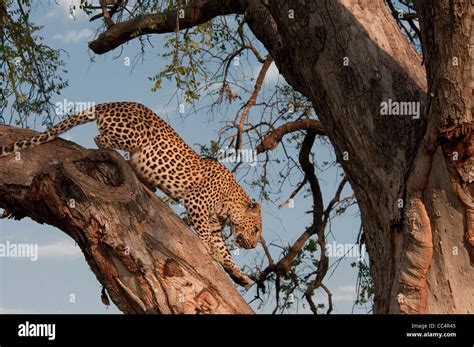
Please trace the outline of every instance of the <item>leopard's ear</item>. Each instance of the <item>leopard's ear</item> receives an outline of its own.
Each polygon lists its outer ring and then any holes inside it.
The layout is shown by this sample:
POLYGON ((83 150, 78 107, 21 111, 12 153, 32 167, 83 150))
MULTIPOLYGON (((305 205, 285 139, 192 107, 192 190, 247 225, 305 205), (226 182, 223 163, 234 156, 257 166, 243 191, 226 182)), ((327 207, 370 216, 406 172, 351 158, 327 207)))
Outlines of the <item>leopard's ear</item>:
POLYGON ((260 203, 256 202, 255 202, 253 207, 255 210, 260 212, 261 211, 261 207, 260 203))
POLYGON ((251 211, 252 210, 256 212, 260 212, 261 211, 261 207, 259 203, 257 202, 251 202, 248 207, 251 211))

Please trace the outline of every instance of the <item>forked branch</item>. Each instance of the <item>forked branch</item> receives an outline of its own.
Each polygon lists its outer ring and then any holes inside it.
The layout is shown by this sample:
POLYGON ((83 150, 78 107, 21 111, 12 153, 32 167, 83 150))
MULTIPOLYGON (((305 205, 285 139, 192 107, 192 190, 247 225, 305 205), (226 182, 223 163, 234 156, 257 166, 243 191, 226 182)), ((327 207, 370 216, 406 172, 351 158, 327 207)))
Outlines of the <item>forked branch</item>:
MULTIPOLYGON (((232 285, 223 271, 211 257, 201 242, 161 199, 139 182, 128 163, 115 151, 88 150, 65 140, 55 140, 49 143, 0 159, 0 208, 6 209, 11 217, 19 219, 27 216, 40 223, 46 223, 57 227, 73 238, 81 249, 89 265, 114 302, 123 313, 253 313, 250 308, 232 285)), ((0 146, 36 134, 29 130, 0 126, 0 146)))

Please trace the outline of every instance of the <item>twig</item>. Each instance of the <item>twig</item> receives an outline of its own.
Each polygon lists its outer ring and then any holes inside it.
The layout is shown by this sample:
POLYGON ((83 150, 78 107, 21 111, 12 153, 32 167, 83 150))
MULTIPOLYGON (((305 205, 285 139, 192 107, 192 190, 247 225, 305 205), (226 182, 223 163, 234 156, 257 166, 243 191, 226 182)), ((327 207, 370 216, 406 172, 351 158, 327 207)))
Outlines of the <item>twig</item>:
POLYGON ((245 105, 242 111, 238 128, 237 138, 236 145, 236 152, 242 148, 242 135, 247 115, 251 107, 255 104, 256 100, 264 81, 267 72, 270 66, 273 61, 272 56, 268 55, 260 71, 255 84, 254 89, 251 96, 245 105))
POLYGON ((280 209, 287 205, 298 193, 304 186, 307 182, 307 179, 305 178, 300 182, 297 187, 292 193, 287 200, 280 204, 278 207, 280 209))
POLYGON ((320 287, 325 291, 328 297, 328 307, 327 314, 329 314, 333 311, 332 294, 330 290, 322 283, 321 283, 320 287))
POLYGON ((274 264, 273 258, 272 257, 270 253, 267 245, 266 242, 262 236, 260 240, 265 253, 268 259, 270 265, 274 264))

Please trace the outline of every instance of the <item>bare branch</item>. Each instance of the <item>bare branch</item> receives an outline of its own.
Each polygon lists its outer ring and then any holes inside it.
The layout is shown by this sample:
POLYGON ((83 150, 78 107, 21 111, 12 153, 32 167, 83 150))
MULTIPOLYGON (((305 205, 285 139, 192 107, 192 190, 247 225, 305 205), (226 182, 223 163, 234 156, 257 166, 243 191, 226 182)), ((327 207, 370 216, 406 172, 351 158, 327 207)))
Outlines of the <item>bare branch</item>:
MULTIPOLYGON (((310 152, 315 139, 316 134, 310 131, 306 135, 301 148, 299 157, 300 165, 305 173, 305 177, 310 185, 313 197, 313 222, 312 226, 302 233, 292 246, 284 257, 274 265, 269 265, 261 274, 257 282, 259 286, 262 286, 268 275, 273 272, 280 273, 287 273, 296 256, 297 256, 309 238, 318 231, 318 235, 324 235, 323 215, 324 209, 321 190, 320 189, 319 182, 314 172, 314 166, 309 160, 310 152)), ((327 268, 327 256, 324 260, 322 257, 323 267, 327 268)), ((325 249, 325 244, 321 246, 325 249)), ((320 253, 325 256, 325 252, 320 253)))
POLYGON ((321 282, 321 287, 326 293, 328 297, 328 307, 327 314, 330 314, 332 311, 333 310, 332 295, 331 291, 327 288, 327 286, 322 283, 321 282))
POLYGON ((261 153, 267 151, 275 149, 276 147, 283 137, 285 135, 292 132, 303 130, 310 130, 314 133, 318 135, 325 136, 326 134, 319 120, 309 119, 300 120, 288 122, 272 131, 264 137, 260 144, 256 147, 257 153, 261 153))
POLYGON ((264 81, 267 72, 270 66, 273 61, 272 56, 268 55, 260 71, 255 84, 254 89, 251 96, 245 105, 242 111, 239 124, 236 145, 236 150, 242 149, 242 135, 244 128, 245 121, 248 113, 251 107, 255 104, 258 94, 260 91, 264 81))
MULTIPOLYGON (((104 23, 105 21, 107 27, 110 28, 114 23, 111 18, 120 8, 124 9, 127 3, 123 0, 119 0, 115 1, 114 5, 109 9, 108 9, 106 0, 100 0, 100 5, 101 13, 98 14, 92 17, 91 17, 89 21, 91 22, 100 18, 104 17, 104 23)), ((93 6, 90 8, 94 8, 93 6)))
POLYGON ((102 15, 104 19, 105 25, 106 23, 107 28, 109 28, 114 25, 114 23, 111 18, 110 14, 107 8, 107 0, 99 0, 100 6, 102 11, 102 15))
POLYGON ((408 29, 403 25, 402 20, 407 21, 414 32, 416 37, 420 38, 421 40, 421 34, 418 28, 413 21, 418 20, 418 14, 416 13, 409 13, 401 12, 397 11, 391 0, 386 0, 386 2, 393 16, 399 25, 406 33, 410 37, 410 41, 414 44, 414 38, 410 33, 408 29))
POLYGON ((297 188, 293 191, 288 199, 284 202, 279 205, 278 206, 279 210, 280 209, 287 205, 291 199, 293 199, 304 186, 307 182, 306 178, 298 184, 297 188))
POLYGON ((267 245, 266 242, 263 237, 262 237, 260 241, 264 250, 265 253, 268 259, 270 265, 273 265, 274 263, 274 261, 270 253, 267 245))
POLYGON ((159 13, 149 15, 139 16, 114 25, 89 44, 89 48, 97 54, 103 54, 137 37, 148 34, 159 34, 173 32, 176 30, 176 18, 179 18, 179 26, 180 30, 190 28, 205 23, 218 16, 232 14, 244 14, 244 9, 241 5, 240 1, 230 0, 198 0, 189 5, 184 6, 180 9, 175 9, 159 13))
MULTIPOLYGON (((348 180, 345 176, 340 183, 338 187, 335 195, 328 205, 324 212, 324 222, 327 223, 330 214, 333 209, 338 203, 340 200, 340 196, 345 185, 348 181, 348 180)), ((352 195, 351 197, 348 198, 352 198, 352 195)))

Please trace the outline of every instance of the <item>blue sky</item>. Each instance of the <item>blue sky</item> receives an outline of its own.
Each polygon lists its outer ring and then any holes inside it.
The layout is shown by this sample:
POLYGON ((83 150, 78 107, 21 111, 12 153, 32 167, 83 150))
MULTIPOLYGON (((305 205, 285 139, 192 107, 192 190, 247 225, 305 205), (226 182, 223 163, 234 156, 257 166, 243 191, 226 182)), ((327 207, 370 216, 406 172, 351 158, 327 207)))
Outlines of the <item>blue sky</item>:
MULTIPOLYGON (((217 138, 224 121, 233 118, 240 102, 221 107, 212 115, 206 110, 191 112, 188 106, 184 116, 178 113, 179 97, 174 96, 176 89, 173 83, 165 83, 160 91, 152 92, 149 77, 159 72, 166 62, 159 56, 163 42, 163 36, 152 36, 153 47, 148 47, 144 62, 139 62, 132 67, 125 64, 127 58, 134 59, 140 50, 137 41, 124 45, 120 56, 118 50, 102 56, 94 56, 95 62, 91 64, 87 42, 93 39, 97 24, 88 22, 87 17, 79 11, 73 19, 69 14, 69 5, 80 1, 58 0, 56 5, 54 1, 45 1, 36 7, 31 15, 34 22, 44 26, 43 35, 47 44, 65 50, 68 54, 63 56, 68 72, 69 86, 54 101, 90 102, 133 101, 142 103, 153 110, 162 117, 198 152, 198 143, 208 143, 217 138)), ((0 243, 31 243, 39 245, 39 257, 36 262, 25 258, 0 258, 0 313, 120 313, 113 304, 107 309, 100 301, 101 286, 85 261, 80 250, 68 236, 51 226, 38 224, 26 218, 22 221, 0 220, 0 243)), ((286 244, 296 239, 310 223, 311 215, 305 212, 311 209, 310 201, 301 193, 294 199, 294 208, 286 207, 278 210, 278 205, 288 198, 294 188, 287 184, 274 202, 262 202, 263 234, 267 243, 286 244)), ((350 313, 353 307, 357 271, 349 266, 354 258, 341 260, 336 271, 331 276, 331 268, 324 283, 333 291, 334 313, 350 313)), ((354 206, 348 210, 345 215, 332 222, 328 242, 354 243, 359 229, 357 210, 354 206)), ((85 147, 96 148, 93 139, 97 132, 95 124, 91 123, 74 129, 62 136, 85 147)), ((335 167, 317 173, 321 182, 325 204, 330 200, 337 187, 341 170, 335 167)), ((285 83, 274 63, 268 73, 261 96, 272 94, 276 83, 285 83)), ((240 266, 251 264, 255 256, 263 252, 260 245, 254 250, 242 250, 234 257, 240 266)), ((318 163, 335 160, 329 147, 318 141, 314 148, 318 163)), ((249 64, 242 66, 244 75, 255 77, 261 65, 253 59, 249 64)), ((297 313, 309 313, 308 307, 303 307, 304 299, 295 297, 295 301, 301 302, 291 311, 297 313)), ((237 177, 251 197, 258 199, 257 193, 244 183, 244 171, 237 177)), ((323 292, 316 292, 315 303, 327 303, 323 292)), ((251 109, 249 118, 258 117, 259 107, 251 109)), ((195 105, 196 110, 210 101, 207 97, 195 105)), ((277 260, 280 249, 272 246, 270 251, 277 260)), ((271 300, 260 312, 269 312, 273 307, 271 300)), ((301 175, 290 178, 293 184, 299 183, 301 175)), ((353 193, 347 187, 341 196, 349 196, 353 193)), ((353 312, 365 313, 367 309, 357 308, 353 312)), ((338 257, 331 257, 331 264, 337 263, 338 257)), ((253 291, 245 295, 248 300, 252 298, 253 291)), ((289 146, 295 158, 298 152, 289 146)), ((41 126, 34 126, 35 130, 42 130, 41 126)), ((277 148, 275 156, 282 151, 277 148)), ((237 69, 234 74, 243 73, 237 69)))

